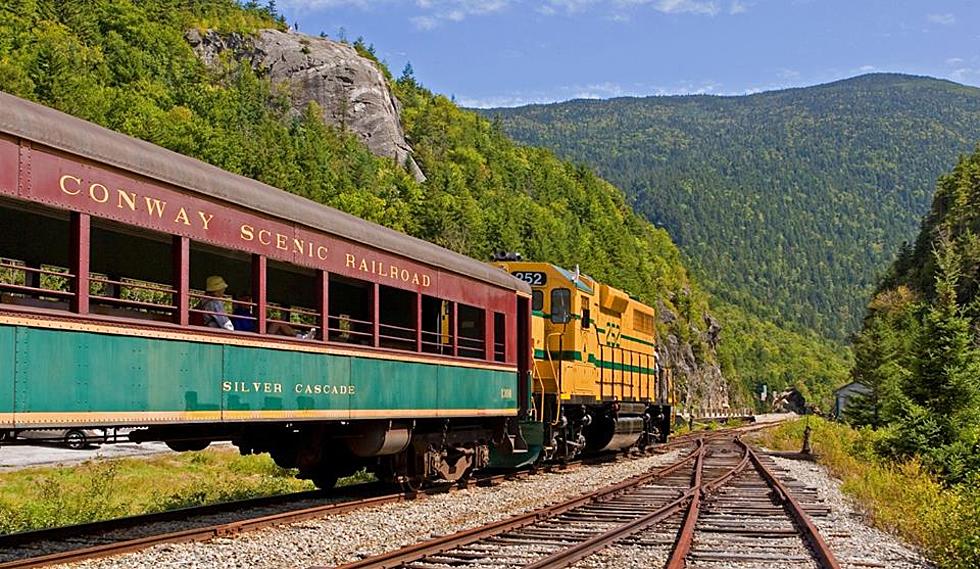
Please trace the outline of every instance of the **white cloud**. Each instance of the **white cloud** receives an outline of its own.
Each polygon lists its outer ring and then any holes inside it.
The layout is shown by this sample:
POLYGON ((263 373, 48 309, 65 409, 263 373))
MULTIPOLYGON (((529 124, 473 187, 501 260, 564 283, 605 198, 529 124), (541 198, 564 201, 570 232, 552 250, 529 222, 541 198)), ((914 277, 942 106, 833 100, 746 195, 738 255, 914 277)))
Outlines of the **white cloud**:
POLYGON ((957 20, 954 14, 950 13, 943 13, 939 14, 930 14, 926 17, 929 22, 941 25, 950 25, 955 24, 957 20))
POLYGON ((959 65, 963 63, 966 61, 962 58, 957 57, 953 57, 945 60, 946 65, 953 66, 959 65))
POLYGON ((518 5, 523 9, 532 10, 544 16, 552 16, 560 14, 577 14, 592 10, 599 12, 599 16, 614 22, 628 22, 632 20, 632 10, 648 8, 664 14, 686 14, 715 16, 723 13, 740 14, 747 11, 751 3, 745 0, 496 0, 413 0, 410 4, 401 0, 279 0, 280 6, 300 12, 346 8, 375 11, 400 4, 414 6, 414 13, 408 19, 419 30, 430 30, 451 22, 460 22, 472 17, 497 13, 518 5))
POLYGON ((712 0, 657 0, 652 7, 661 12, 671 14, 676 14, 687 13, 709 15, 713 16, 719 13, 720 9, 718 3, 712 0))
POLYGON ((502 95, 494 95, 482 97, 461 96, 456 99, 461 106, 475 108, 512 107, 533 104, 544 104, 577 99, 606 99, 620 97, 638 97, 675 95, 730 94, 745 94, 744 92, 732 93, 719 93, 720 85, 713 81, 692 82, 688 81, 669 87, 638 83, 626 85, 613 82, 600 82, 591 84, 562 86, 550 91, 520 91, 502 95))
POLYGON ((416 16, 409 19, 415 27, 420 30, 425 30, 425 31, 433 29, 437 27, 439 23, 435 18, 428 16, 416 16))
POLYGON ((572 13, 580 12, 595 4, 601 4, 600 0, 546 0, 548 1, 537 9, 541 13, 551 15, 559 12, 572 13))
POLYGON ((870 73, 875 71, 879 68, 873 65, 862 65, 855 70, 855 72, 860 73, 870 73))

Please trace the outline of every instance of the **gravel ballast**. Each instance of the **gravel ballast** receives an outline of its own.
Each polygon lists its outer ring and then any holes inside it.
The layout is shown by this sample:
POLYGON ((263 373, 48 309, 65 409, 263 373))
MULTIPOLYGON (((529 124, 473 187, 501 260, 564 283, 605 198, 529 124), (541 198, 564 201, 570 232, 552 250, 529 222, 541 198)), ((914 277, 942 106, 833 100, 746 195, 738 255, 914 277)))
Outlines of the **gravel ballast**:
POLYGON ((832 478, 823 466, 809 462, 773 457, 776 464, 787 471, 788 475, 817 490, 818 495, 830 509, 829 515, 814 517, 814 521, 844 569, 863 569, 878 567, 893 569, 933 569, 934 565, 896 537, 870 526, 855 506, 840 490, 840 481, 832 478))
POLYGON ((208 542, 161 545, 136 553, 75 563, 71 567, 107 569, 149 567, 156 569, 195 567, 304 568, 313 565, 337 565, 508 517, 582 494, 620 481, 674 461, 679 455, 678 450, 666 454, 609 464, 580 466, 563 472, 544 473, 520 480, 509 481, 490 488, 473 487, 457 492, 432 496, 416 501, 391 504, 324 518, 252 531, 235 537, 216 539, 208 542))

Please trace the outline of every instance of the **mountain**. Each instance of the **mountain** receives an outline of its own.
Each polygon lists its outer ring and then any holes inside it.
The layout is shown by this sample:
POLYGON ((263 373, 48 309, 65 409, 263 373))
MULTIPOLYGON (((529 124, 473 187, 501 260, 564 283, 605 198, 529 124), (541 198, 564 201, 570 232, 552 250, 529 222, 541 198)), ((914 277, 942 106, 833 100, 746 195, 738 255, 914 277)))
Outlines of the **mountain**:
POLYGON ((818 86, 731 97, 683 96, 589 100, 483 111, 520 142, 551 148, 564 158, 589 165, 629 195, 638 211, 659 227, 666 228, 712 291, 727 301, 797 329, 811 329, 840 342, 858 327, 867 298, 883 267, 892 259, 903 241, 911 239, 931 197, 934 179, 980 140, 980 89, 929 78, 890 74, 872 74, 818 86))

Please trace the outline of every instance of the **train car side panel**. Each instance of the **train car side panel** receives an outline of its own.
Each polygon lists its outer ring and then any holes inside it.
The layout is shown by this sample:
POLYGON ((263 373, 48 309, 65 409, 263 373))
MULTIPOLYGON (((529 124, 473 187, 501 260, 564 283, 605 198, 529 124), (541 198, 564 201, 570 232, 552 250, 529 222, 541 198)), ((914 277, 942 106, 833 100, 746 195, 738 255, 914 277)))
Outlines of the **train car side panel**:
POLYGON ((439 370, 439 393, 438 406, 442 409, 466 410, 470 415, 493 414, 516 414, 518 405, 517 398, 517 374, 513 372, 504 372, 481 369, 458 369, 444 368, 439 370))
POLYGON ((9 352, 16 368, 14 393, 0 397, 0 421, 5 408, 16 410, 16 428, 79 424, 148 424, 172 421, 199 422, 299 419, 347 420, 351 419, 479 416, 500 416, 516 414, 517 373, 506 369, 395 360, 147 338, 76 331, 0 326, 0 353, 9 352))
POLYGON ((15 402, 18 428, 49 424, 104 424, 140 422, 218 420, 220 416, 221 395, 219 383, 209 379, 222 377, 221 346, 156 340, 141 338, 18 327, 16 331, 17 341, 15 402))
POLYGON ((0 372, 0 377, 4 378, 0 382, 5 387, 0 390, 0 427, 12 427, 14 422, 14 384, 12 380, 15 375, 16 358, 15 353, 15 329, 7 327, 0 327, 0 361, 7 363, 0 372))
POLYGON ((227 420, 258 419, 271 419, 291 417, 313 417, 344 420, 350 418, 350 394, 354 389, 351 382, 351 363, 349 358, 271 349, 225 346, 224 373, 222 377, 223 418, 227 420))
POLYGON ((19 147, 16 142, 0 136, 0 194, 16 195, 17 190, 19 167, 19 147))

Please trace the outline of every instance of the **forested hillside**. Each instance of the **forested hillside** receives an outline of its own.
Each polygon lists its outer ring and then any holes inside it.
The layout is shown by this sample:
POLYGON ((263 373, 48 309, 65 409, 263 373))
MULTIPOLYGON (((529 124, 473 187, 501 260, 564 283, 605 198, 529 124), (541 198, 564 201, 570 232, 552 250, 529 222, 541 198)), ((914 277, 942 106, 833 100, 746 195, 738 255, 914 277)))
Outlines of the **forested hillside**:
POLYGON ((486 110, 487 116, 499 116, 504 129, 522 142, 550 147, 564 157, 590 165, 634 199, 637 210, 670 233, 714 293, 756 314, 799 325, 841 342, 858 327, 866 300, 884 265, 892 259, 901 243, 912 238, 919 219, 928 206, 935 178, 980 139, 980 90, 934 79, 897 75, 869 75, 825 85, 736 97, 701 96, 629 98, 486 110))
POLYGON ((915 244, 904 248, 880 285, 868 307, 863 329, 856 339, 854 378, 871 389, 869 396, 848 411, 850 421, 882 429, 878 452, 901 458, 919 456, 951 482, 980 481, 980 352, 978 338, 980 327, 980 150, 961 159, 952 171, 939 179, 934 199, 915 244))
MULTIPOLYGON (((392 160, 372 155, 351 132, 325 125, 315 104, 298 116, 288 112, 287 96, 245 63, 226 56, 213 68, 202 63, 184 38, 190 28, 246 33, 265 27, 283 27, 272 10, 226 0, 97 0, 62 2, 55 0, 15 0, 0 9, 0 89, 24 97, 417 236, 483 260, 496 250, 520 251, 527 257, 580 268, 593 276, 629 290, 650 303, 660 302, 678 318, 660 330, 690 344, 702 364, 713 365, 716 357, 702 336, 709 297, 690 279, 680 253, 667 234, 634 213, 622 192, 585 167, 561 161, 551 151, 515 145, 495 124, 427 90, 409 73, 395 80, 379 62, 403 108, 402 123, 427 181, 418 182, 392 160)), ((772 351, 765 366, 751 366, 739 375, 737 356, 758 360, 772 341, 755 342, 756 327, 733 308, 723 324, 721 355, 728 354, 724 366, 743 383, 733 391, 747 395, 755 383, 765 381, 774 386, 798 384, 823 400, 842 375, 800 373, 798 354, 806 354, 809 362, 832 358, 842 369, 840 354, 826 353, 809 338, 781 331, 785 349, 772 351)), ((371 48, 360 41, 354 44, 363 56, 374 59, 371 48)))

